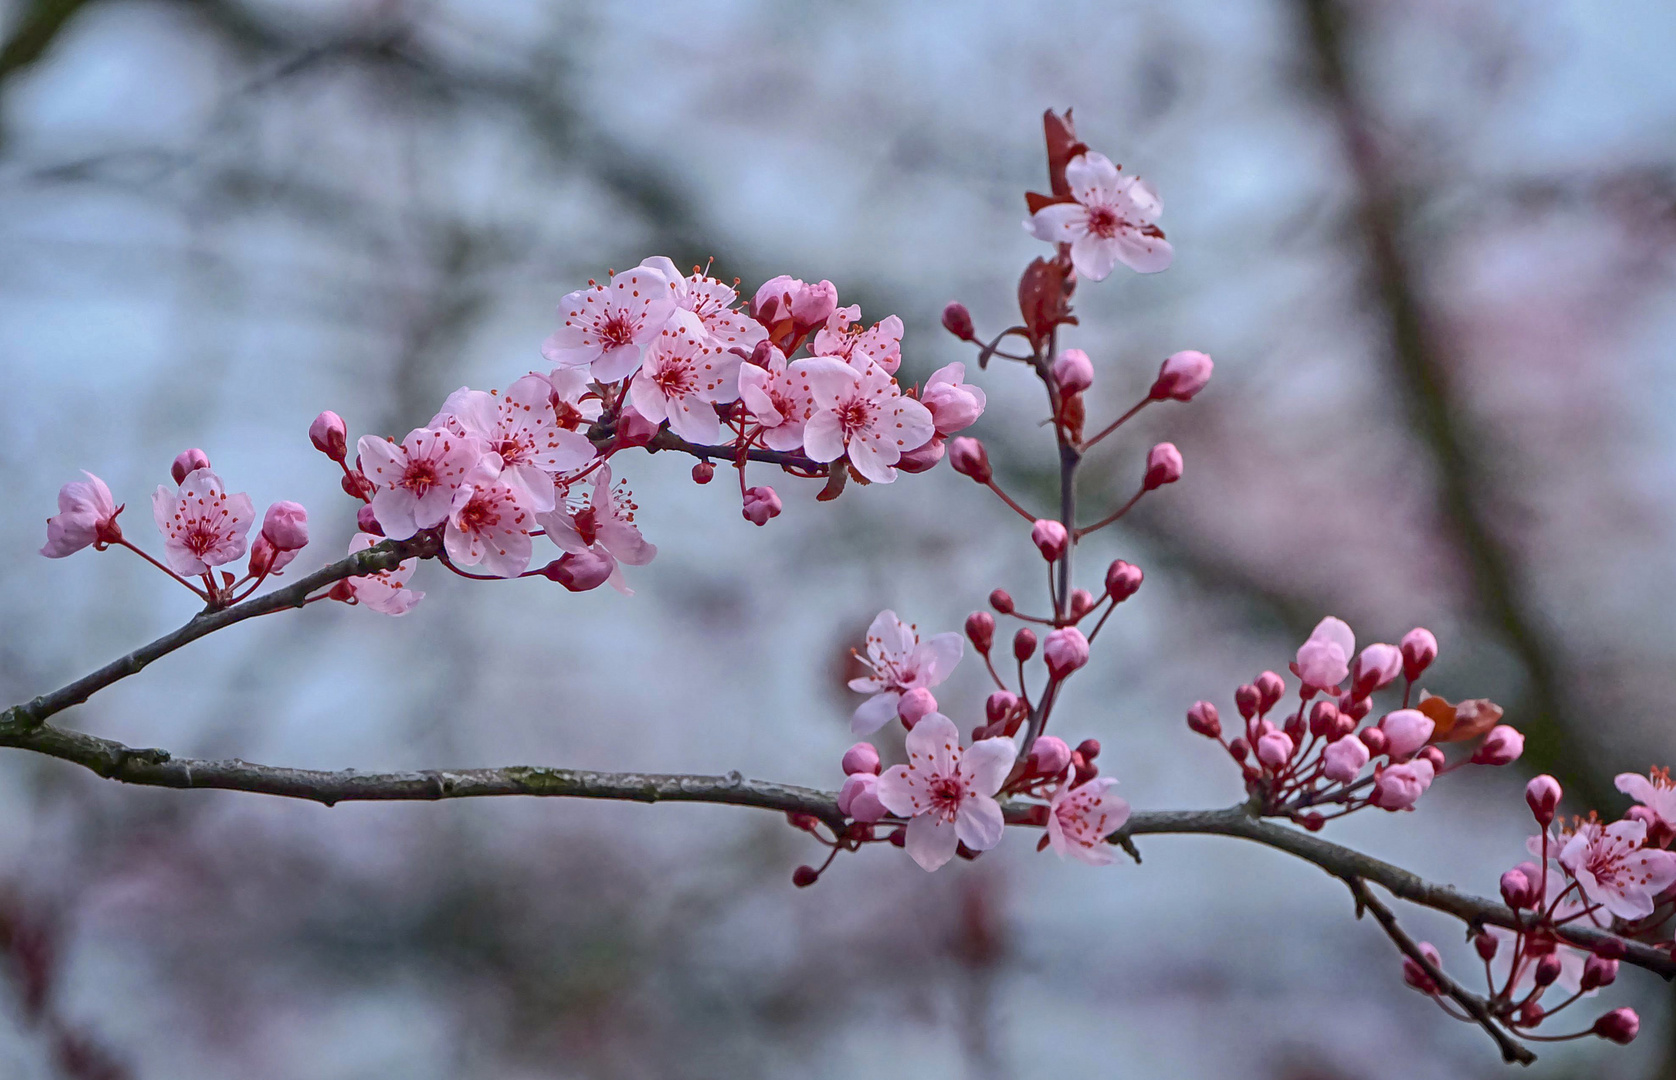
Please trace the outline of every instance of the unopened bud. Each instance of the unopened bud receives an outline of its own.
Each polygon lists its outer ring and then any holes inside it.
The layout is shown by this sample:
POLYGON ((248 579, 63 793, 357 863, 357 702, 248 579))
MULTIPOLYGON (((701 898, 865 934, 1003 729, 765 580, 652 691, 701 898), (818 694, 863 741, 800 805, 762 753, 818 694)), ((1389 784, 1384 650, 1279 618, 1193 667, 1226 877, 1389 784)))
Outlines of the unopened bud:
POLYGON ((1086 761, 1092 761, 1097 758, 1101 750, 1101 745, 1097 739, 1087 738, 1077 745, 1076 752, 1082 755, 1086 761))
POLYGON ((700 461, 692 467, 692 478, 695 483, 702 485, 710 483, 715 473, 715 467, 708 461, 700 461))
POLYGON ((1401 640, 1400 645, 1405 676, 1411 681, 1417 679, 1438 656, 1438 644, 1434 635, 1426 628, 1415 628, 1407 633, 1401 640))
POLYGON ((1143 489, 1150 491, 1179 480, 1183 474, 1184 465, 1182 456, 1174 444, 1166 442, 1155 445, 1149 452, 1143 482, 1143 489))
POLYGON ((1526 788, 1526 800, 1536 820, 1543 828, 1547 828, 1552 822, 1563 792, 1559 783, 1552 775, 1542 774, 1529 781, 1526 788))
POLYGON ((185 479, 191 472, 201 469, 209 468, 211 463, 202 449, 193 448, 182 452, 174 460, 171 467, 171 475, 177 485, 183 484, 185 479))
POLYGON ((1534 898, 1534 885, 1530 878, 1518 867, 1505 871, 1501 876, 1499 884, 1502 897, 1509 907, 1519 910, 1533 906, 1534 898))
POLYGON ((1282 677, 1272 671, 1263 671, 1253 683, 1259 694, 1259 711, 1265 713, 1271 709, 1279 702, 1285 691, 1285 685, 1282 677))
POLYGON ((1333 702, 1326 700, 1316 702, 1310 712, 1308 729, 1311 735, 1321 738, 1334 738, 1337 734, 1340 715, 1338 708, 1333 702))
POLYGON ((1068 534, 1064 525, 1058 521, 1050 519, 1038 519, 1033 526, 1031 538, 1045 560, 1052 562, 1064 555, 1068 542, 1068 534))
POLYGON ((567 553, 542 568, 541 574, 572 592, 586 592, 605 584, 615 570, 616 564, 610 556, 591 551, 579 553, 567 553))
POLYGON ((1237 688, 1234 695, 1236 706, 1242 717, 1249 721, 1258 714, 1261 699, 1261 695, 1255 686, 1250 684, 1244 684, 1237 688))
POLYGON ((1054 361, 1051 370, 1056 385, 1061 393, 1067 395, 1080 393, 1091 386, 1094 372, 1092 363, 1085 351, 1078 349, 1067 349, 1054 361))
POLYGON ((1009 691, 999 690, 990 694, 986 700, 985 707, 986 718, 992 724, 999 723, 1006 719, 1018 702, 1018 697, 1009 691))
POLYGON ((1488 962, 1494 958, 1499 948, 1499 941, 1495 936, 1485 931, 1481 931, 1473 937, 1473 943, 1475 950, 1482 960, 1488 962))
POLYGON ((1586 960, 1580 983, 1580 989, 1585 992, 1612 984, 1617 977, 1620 961, 1590 954, 1586 960))
POLYGON ((370 502, 375 492, 374 485, 358 470, 346 473, 340 480, 340 486, 345 493, 364 502, 370 502))
POLYGON ((917 474, 927 472, 943 460, 946 452, 945 440, 940 436, 934 436, 919 447, 902 453, 895 467, 904 473, 917 474))
POLYGON ((1076 620, 1086 615, 1095 607, 1096 599, 1089 590, 1079 588, 1072 590, 1069 605, 1069 614, 1071 619, 1076 620))
POLYGON ((974 326, 968 307, 958 302, 952 302, 945 306, 942 315, 942 324, 951 334, 964 341, 974 340, 975 332, 974 326))
POLYGON ((1072 762, 1072 749, 1062 740, 1052 735, 1041 735, 1033 743, 1028 759, 1029 768, 1039 776, 1057 776, 1072 762))
POLYGON ((1015 609, 1013 600, 1007 592, 999 588, 992 591, 989 597, 989 603, 999 613, 1004 615, 1012 613, 1015 609))
POLYGON ((1210 357, 1202 352, 1188 350, 1174 353, 1162 363, 1158 376, 1149 393, 1151 400, 1174 399, 1187 402, 1209 383, 1214 365, 1210 357))
POLYGON ((819 873, 813 867, 806 865, 800 865, 794 871, 792 878, 794 886, 801 888, 807 887, 815 883, 819 877, 819 873))
POLYGON ((260 535, 265 537, 278 552, 294 552, 306 546, 309 539, 306 509, 298 503, 282 500, 272 504, 266 511, 260 535))
POLYGON ((1630 1007, 1621 1007, 1605 1014, 1597 1020, 1592 1030, 1596 1035, 1620 1044, 1627 1044, 1633 1040, 1639 1032, 1640 1021, 1637 1013, 1630 1007))
POLYGON ((1013 641, 1013 652, 1016 659, 1022 662, 1033 656, 1037 645, 1037 638, 1033 631, 1026 627, 1018 630, 1015 634, 1013 641))
POLYGON ((310 425, 309 434, 313 446, 332 460, 340 463, 345 461, 347 452, 347 431, 345 423, 339 415, 328 410, 320 413, 310 425))
POLYGON ((1558 953, 1553 953, 1541 958, 1536 965, 1534 971, 1534 982, 1537 987, 1545 987, 1550 985, 1558 979, 1562 971, 1562 963, 1558 953))
POLYGON ((625 446, 642 446, 650 443, 659 431, 660 424, 647 418, 632 407, 626 405, 620 410, 615 428, 615 434, 618 441, 625 446))
POLYGON ((965 621, 965 633, 979 654, 987 655, 992 647, 995 630, 995 620, 988 612, 978 611, 970 614, 965 621))
POLYGON ((1292 739, 1283 732, 1276 731, 1264 735, 1257 741, 1257 759, 1272 770, 1280 770, 1292 757, 1295 747, 1292 739))
POLYGON ((1117 602, 1122 602, 1135 594, 1143 582, 1144 574, 1139 567, 1120 559, 1113 562, 1109 565, 1105 578, 1105 583, 1108 594, 1117 602))
POLYGON ((1248 743, 1244 737, 1237 737, 1229 743, 1229 750, 1236 761, 1244 762, 1250 752, 1250 748, 1248 743))
POLYGON ((1187 723, 1192 731, 1209 738, 1218 738, 1222 732, 1218 711, 1212 703, 1202 700, 1195 703, 1187 712, 1187 723))
POLYGON ((1358 734, 1360 739, 1368 749, 1371 755, 1378 755, 1386 752, 1388 744, 1388 738, 1384 731, 1375 727, 1369 727, 1361 730, 1358 734))
POLYGON ((1502 766, 1518 759, 1522 754, 1524 746, 1524 737, 1520 732, 1508 725, 1496 725, 1470 758, 1473 763, 1494 766, 1502 766))
POLYGON ((980 484, 988 484, 994 475, 984 445, 975 438, 962 436, 953 439, 948 446, 948 456, 952 467, 956 472, 970 477, 980 484))
POLYGON ((881 760, 878 751, 870 742, 857 742, 842 757, 842 767, 847 776, 860 773, 871 774, 879 774, 881 766, 881 760))
POLYGON ((1522 1027, 1534 1027, 1540 1025, 1546 1016, 1546 1010, 1538 1001, 1527 1001, 1521 1007, 1516 1015, 1516 1023, 1522 1027))
POLYGON ((898 703, 898 714, 906 727, 911 730, 923 717, 936 711, 937 703, 930 690, 924 687, 916 687, 902 694, 898 703))
POLYGON ((781 513, 782 505, 780 498, 771 486, 756 486, 748 489, 744 494, 742 516, 747 520, 760 527, 781 513))
POLYGON ((377 519, 377 515, 370 505, 362 505, 357 512, 357 527, 359 531, 377 536, 384 536, 383 530, 377 519))

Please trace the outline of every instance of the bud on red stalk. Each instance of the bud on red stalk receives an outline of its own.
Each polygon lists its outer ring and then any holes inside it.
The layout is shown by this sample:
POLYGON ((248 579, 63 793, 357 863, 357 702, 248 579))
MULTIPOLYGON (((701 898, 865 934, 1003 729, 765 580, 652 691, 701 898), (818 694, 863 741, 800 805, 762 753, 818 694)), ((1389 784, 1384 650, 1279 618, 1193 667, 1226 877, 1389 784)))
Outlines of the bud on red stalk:
POLYGON ((846 775, 865 774, 879 774, 881 767, 881 760, 877 750, 870 742, 857 742, 842 757, 842 767, 846 775))
POLYGON ((1400 645, 1403 661, 1404 673, 1409 680, 1416 680, 1438 656, 1438 645, 1435 637, 1430 631, 1423 628, 1415 628, 1403 636, 1400 645))
POLYGON ((1386 752, 1388 743, 1387 734, 1382 730, 1375 727, 1362 729, 1359 733, 1359 737, 1372 755, 1376 756, 1386 752))
POLYGON ((1310 734, 1319 738, 1328 738, 1336 736, 1341 713, 1332 701, 1323 700, 1317 702, 1311 709, 1309 720, 1309 728, 1310 734))
POLYGON ((1140 568, 1123 560, 1115 560, 1108 568, 1105 578, 1107 592, 1115 601, 1120 603, 1137 593, 1143 581, 1144 575, 1140 568))
POLYGON ((1089 643, 1081 631, 1073 627, 1063 627, 1048 633, 1044 648, 1044 655, 1051 677, 1060 681, 1087 663, 1090 651, 1089 643))
POLYGON ((1015 634, 1013 641, 1013 651, 1016 659, 1022 662, 1027 660, 1034 654, 1037 644, 1036 634, 1027 627, 1018 630, 1015 634))
POLYGON ((347 432, 345 423, 339 415, 328 410, 320 413, 310 425, 309 434, 313 446, 332 460, 341 463, 345 461, 347 452, 347 432))
POLYGON ((1071 749, 1063 740, 1051 735, 1041 735, 1033 743, 1028 759, 1030 769, 1038 775, 1045 776, 1055 776, 1062 772, 1072 761, 1073 757, 1071 749))
POLYGON ((818 880, 819 874, 813 867, 806 865, 800 865, 794 871, 792 879, 794 886, 800 888, 808 887, 818 880))
POLYGON ((1476 764, 1499 766, 1508 764, 1520 757, 1524 746, 1524 738, 1522 734, 1508 725, 1498 725, 1489 732, 1484 741, 1472 755, 1471 761, 1476 764))
POLYGON ((1087 761, 1092 761, 1097 758, 1101 750, 1101 745, 1097 739, 1089 738, 1081 742, 1076 749, 1087 761))
POLYGON ((184 483, 186 476, 196 470, 210 467, 210 462, 203 450, 197 448, 193 448, 182 452, 174 460, 171 467, 171 475, 177 485, 184 483))
POLYGON ((930 690, 924 687, 916 687, 902 694, 898 704, 898 713, 906 728, 910 730, 925 716, 937 710, 937 703, 930 690))
POLYGON ((1171 443, 1166 442, 1155 445, 1148 454, 1146 471, 1143 481, 1144 490, 1150 491, 1179 480, 1183 474, 1184 463, 1179 450, 1171 443))
POLYGON ((715 470, 714 465, 707 461, 701 461, 692 466, 692 478, 695 483, 702 485, 710 483, 714 476, 715 470))
POLYGON ((987 612, 978 611, 970 614, 965 621, 965 633, 979 654, 987 655, 992 647, 995 629, 995 619, 987 612))
POLYGON ((1149 393, 1150 399, 1158 401, 1169 399, 1188 401, 1207 385, 1212 375, 1213 363, 1209 356, 1201 352, 1187 350, 1173 354, 1162 363, 1158 376, 1149 393))
POLYGON ((1091 386, 1094 372, 1092 363, 1085 351, 1078 349, 1066 349, 1054 362, 1050 371, 1061 394, 1067 395, 1080 393, 1091 386))
POLYGON ((1015 610, 1013 600, 1007 592, 999 588, 992 591, 989 597, 990 604, 997 612, 1004 615, 1010 614, 1015 610))
POLYGON ((382 528, 378 522, 376 514, 370 505, 362 505, 357 512, 357 527, 359 531, 377 536, 384 536, 382 528))
POLYGON ((949 443, 948 454, 952 467, 956 472, 970 477, 980 484, 988 484, 994 475, 984 447, 980 441, 974 438, 961 436, 954 439, 949 443))
POLYGON ((998 723, 1005 719, 1019 702, 1018 697, 1009 691, 999 690, 990 694, 985 703, 986 718, 991 724, 998 723))
POLYGON ((1253 683, 1259 694, 1259 711, 1265 713, 1271 709, 1279 702, 1285 691, 1285 685, 1282 677, 1272 671, 1263 671, 1253 683))
POLYGON ((1535 966, 1534 975, 1534 982, 1537 987, 1545 987, 1550 985, 1558 979, 1562 970, 1562 963, 1558 953, 1553 953, 1541 958, 1535 966))
POLYGON ((1616 979, 1620 961, 1590 954, 1586 961, 1579 988, 1585 992, 1612 984, 1616 979))
POLYGON ((920 474, 930 470, 943 460, 946 452, 945 440, 939 435, 934 437, 914 450, 903 452, 895 466, 901 471, 910 474, 920 474))
POLYGON ((1079 588, 1073 590, 1070 597, 1069 610, 1070 617, 1074 620, 1080 619, 1091 611, 1096 603, 1095 596, 1088 590, 1079 588))
POLYGON ((1481 959, 1487 962, 1494 958, 1499 948, 1499 941, 1495 936, 1485 931, 1481 931, 1473 937, 1474 948, 1481 959))
POLYGON ((958 302, 952 302, 945 306, 942 315, 942 324, 951 334, 964 341, 973 341, 975 334, 974 325, 969 311, 966 306, 958 302))
POLYGON ((1503 873, 1499 883, 1502 897, 1509 907, 1519 910, 1531 907, 1534 901, 1533 895, 1535 886, 1522 870, 1516 867, 1503 873))
POLYGON ((1592 1030, 1599 1036, 1620 1044, 1629 1044, 1638 1034, 1640 1024, 1638 1014, 1630 1007, 1621 1007, 1605 1014, 1598 1019, 1592 1030))
POLYGON ((340 485, 344 492, 350 496, 370 503, 375 491, 373 484, 358 469, 344 475, 340 481, 340 485))
POLYGON ((1038 519, 1033 526, 1031 537, 1044 559, 1052 563, 1064 555, 1068 542, 1068 535, 1065 526, 1056 520, 1048 519, 1038 519))
POLYGON ((1444 753, 1437 746, 1425 746, 1415 757, 1426 760, 1433 766, 1434 775, 1443 771, 1447 763, 1444 753))
POLYGON ((760 527, 781 513, 782 502, 771 486, 756 486, 748 489, 744 494, 742 516, 747 520, 760 527))
POLYGON ((615 569, 615 563, 610 557, 590 551, 581 553, 567 553, 541 569, 542 575, 573 592, 586 592, 605 584, 615 569))
POLYGON ((1246 740, 1242 737, 1237 737, 1230 742, 1229 747, 1230 752, 1236 761, 1244 762, 1249 754, 1250 748, 1246 740))
POLYGON ((1244 684, 1236 689, 1234 696, 1237 708, 1243 718, 1249 721, 1257 715, 1261 699, 1261 695, 1255 686, 1248 684, 1244 684))
POLYGON ((1519 1026, 1528 1027, 1539 1026, 1546 1015, 1546 1009, 1537 1001, 1527 1001, 1519 1010, 1516 1016, 1516 1022, 1519 1026))
POLYGON ((1212 703, 1202 700, 1195 703, 1187 712, 1187 723, 1192 731, 1209 738, 1217 738, 1222 734, 1218 711, 1212 703))
POLYGON ((1546 773, 1534 778, 1527 784, 1526 799, 1537 822, 1545 829, 1553 821, 1558 804, 1562 796, 1562 788, 1556 779, 1546 773))

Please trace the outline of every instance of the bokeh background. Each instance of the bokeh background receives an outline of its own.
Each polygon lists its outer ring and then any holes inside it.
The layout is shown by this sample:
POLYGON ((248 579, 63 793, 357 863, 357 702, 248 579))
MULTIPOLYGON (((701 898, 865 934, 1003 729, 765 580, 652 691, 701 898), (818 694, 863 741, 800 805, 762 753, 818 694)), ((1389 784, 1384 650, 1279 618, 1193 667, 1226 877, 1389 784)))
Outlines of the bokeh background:
MULTIPOLYGON (((1523 768, 1560 774, 1577 809, 1622 810, 1611 774, 1670 761, 1676 646, 1676 77, 1676 8, 1666 1, 1190 0, 1175 3, 891 4, 15 0, 0 5, 0 359, 5 373, 0 678, 8 702, 52 688, 189 617, 188 598, 123 553, 47 562, 35 555, 57 486, 87 467, 110 481, 138 538, 175 452, 201 445, 234 489, 311 508, 315 566, 342 551, 354 514, 305 429, 328 406, 360 432, 405 433, 458 385, 501 386, 534 366, 560 294, 656 252, 755 283, 777 272, 830 280, 871 319, 902 314, 908 379, 966 355, 936 319, 958 297, 991 332, 1012 321, 1016 274, 1042 248, 1021 231, 1024 189, 1044 186, 1040 113, 1074 105, 1082 138, 1157 184, 1178 261, 1168 274, 1083 286, 1075 342, 1096 357, 1095 417, 1133 402, 1169 351, 1199 347, 1217 358, 1216 380, 1192 406, 1151 409, 1088 470, 1085 505, 1127 494, 1158 437, 1183 447, 1187 479, 1084 547, 1085 574, 1122 555, 1149 573, 1064 703, 1060 734, 1103 740, 1102 763, 1138 807, 1220 806, 1239 797, 1237 776, 1180 722, 1186 705, 1281 665, 1321 614, 1340 614, 1370 641, 1429 625, 1445 647, 1431 690, 1498 699, 1530 737, 1523 768)), ((1401 986, 1397 952, 1318 869, 1224 839, 1150 838, 1143 866, 1066 867, 1021 840, 930 877, 889 849, 844 858, 813 890, 793 890, 789 871, 818 851, 773 816, 732 808, 518 801, 325 809, 251 796, 119 789, 71 766, 7 753, 0 766, 0 1075, 34 1078, 1002 1077, 1085 1069, 1116 1077, 1331 1079, 1499 1076, 1489 1041, 1401 986)), ((360 769, 519 763, 745 774, 831 787, 848 737, 842 663, 873 612, 889 605, 927 629, 953 629, 993 586, 1035 590, 1041 566, 1014 517, 945 468, 823 504, 789 481, 786 514, 761 531, 743 522, 727 485, 693 486, 686 462, 664 455, 625 463, 659 559, 632 575, 636 597, 421 576, 426 602, 401 621, 328 604, 216 635, 63 717, 78 728, 186 754, 360 769)), ((1452 776, 1409 815, 1360 814, 1334 835, 1431 876, 1488 894, 1529 831, 1517 769, 1452 776)), ((1655 978, 1628 970, 1611 996, 1643 1010, 1643 1036, 1627 1050, 1589 1041, 1549 1049, 1531 1077, 1664 1077, 1676 1070, 1673 996, 1655 978)), ((981 375, 993 406, 976 431, 1024 498, 1047 501, 1051 452, 1028 379, 1003 367, 981 375)), ((1460 926, 1409 910, 1404 920, 1469 972, 1460 926)), ((974 717, 985 687, 969 663, 942 695, 947 712, 974 717)))

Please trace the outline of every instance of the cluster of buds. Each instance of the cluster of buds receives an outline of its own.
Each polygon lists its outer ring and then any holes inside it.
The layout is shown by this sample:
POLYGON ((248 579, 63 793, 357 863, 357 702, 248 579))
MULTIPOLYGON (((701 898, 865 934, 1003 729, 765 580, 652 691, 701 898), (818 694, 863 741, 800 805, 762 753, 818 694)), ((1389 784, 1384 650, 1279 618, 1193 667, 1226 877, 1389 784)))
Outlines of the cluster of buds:
MULTIPOLYGON (((1671 949, 1667 924, 1676 911, 1676 853, 1668 850, 1676 833, 1676 792, 1667 770, 1655 769, 1648 775, 1625 773, 1617 777, 1617 787, 1637 801, 1620 820, 1604 824, 1595 813, 1566 822, 1557 815, 1564 791, 1552 776, 1540 775, 1527 784, 1524 797, 1540 831, 1526 843, 1530 858, 1501 874, 1500 896, 1519 918, 1519 928, 1490 927, 1477 931, 1471 942, 1484 964, 1488 1011, 1503 1026, 1522 1037, 1553 1041, 1595 1036, 1628 1044, 1640 1030, 1635 1010, 1623 1006, 1600 1014, 1589 1027, 1566 1034, 1532 1034, 1547 1021, 1615 981, 1626 940, 1644 940, 1671 949), (1585 925, 1613 933, 1587 948, 1568 937, 1567 929, 1585 925)), ((1419 991, 1438 996, 1443 990, 1416 963, 1405 962, 1405 981, 1419 991)), ((1442 964, 1435 947, 1424 944, 1428 959, 1441 971, 1442 964)))
POLYGON ((1452 703, 1422 690, 1415 701, 1416 682, 1439 655, 1435 636, 1423 627, 1412 630, 1396 645, 1375 642, 1356 654, 1354 633, 1341 619, 1325 617, 1298 651, 1290 670, 1299 681, 1296 706, 1281 706, 1288 693, 1285 678, 1270 670, 1236 689, 1234 703, 1243 723, 1243 733, 1227 737, 1215 704, 1199 700, 1186 713, 1189 729, 1219 743, 1241 770, 1254 806, 1261 814, 1287 817, 1314 831, 1327 821, 1371 806, 1390 811, 1411 810, 1438 776, 1467 764, 1501 766, 1516 760, 1523 751, 1523 737, 1513 726, 1500 723, 1503 710, 1485 698, 1452 703), (1364 724, 1375 712, 1374 695, 1395 687, 1401 679, 1401 705, 1364 724), (1451 759, 1444 746, 1469 747, 1451 759))

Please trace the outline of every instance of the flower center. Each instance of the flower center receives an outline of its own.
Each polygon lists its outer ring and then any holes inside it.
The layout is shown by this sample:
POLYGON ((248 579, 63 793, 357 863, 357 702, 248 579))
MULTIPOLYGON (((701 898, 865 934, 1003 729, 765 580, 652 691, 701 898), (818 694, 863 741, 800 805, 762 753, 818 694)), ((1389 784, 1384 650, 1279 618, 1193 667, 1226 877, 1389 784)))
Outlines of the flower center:
POLYGON ((953 820, 965 794, 965 786, 957 777, 940 775, 933 778, 928 785, 928 793, 934 813, 939 813, 947 820, 953 820))
POLYGON ((576 431, 585 419, 579 409, 554 393, 551 397, 551 403, 555 413, 557 426, 565 430, 576 431))
POLYGON ((668 361, 651 377, 655 386, 667 397, 685 397, 695 392, 697 384, 691 365, 682 361, 668 361))
POLYGON ((206 521, 195 521, 182 537, 181 541, 185 547, 200 559, 216 547, 220 538, 218 533, 206 521))
POLYGON ((874 402, 864 397, 853 397, 841 403, 836 411, 841 429, 846 438, 871 427, 878 410, 874 402))
POLYGON ((631 344, 636 329, 625 312, 615 310, 602 322, 597 325, 597 334, 606 347, 617 347, 631 344))
POLYGON ((434 462, 427 460, 415 460, 408 463, 399 484, 410 491, 417 497, 422 497, 438 482, 434 462))
POLYGON ((1108 206, 1095 206, 1088 209, 1087 228, 1090 233, 1103 239, 1109 239, 1115 236, 1121 220, 1114 209, 1108 206))
POLYGON ((591 505, 573 513, 573 524, 584 545, 591 547, 595 544, 598 534, 598 522, 596 509, 591 505))
POLYGON ((506 467, 525 463, 526 457, 532 446, 514 437, 510 437, 501 441, 496 450, 506 467))
POLYGON ((472 532, 483 532, 495 526, 499 522, 500 517, 489 498, 480 494, 474 496, 462 510, 460 516, 460 525, 463 531, 472 532))

